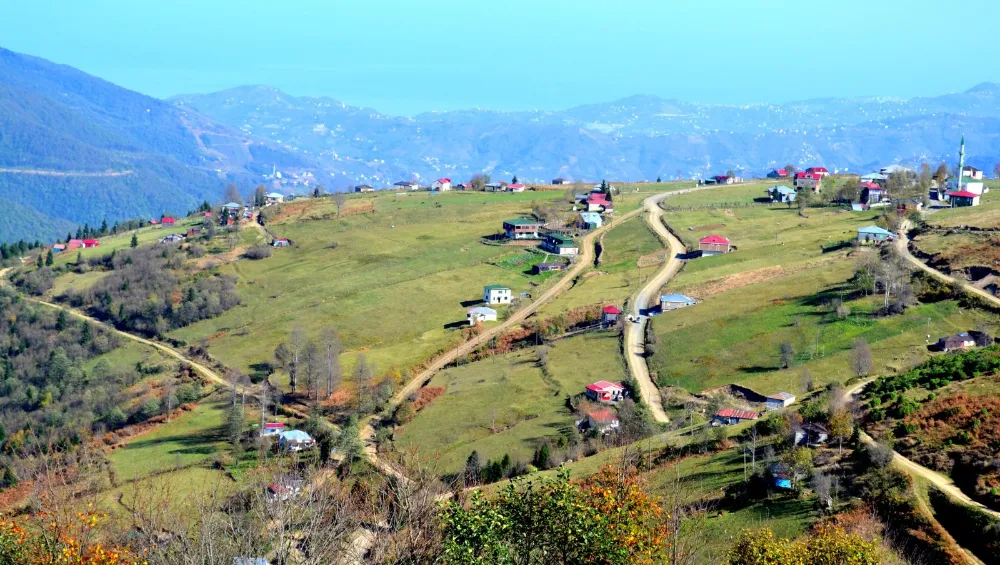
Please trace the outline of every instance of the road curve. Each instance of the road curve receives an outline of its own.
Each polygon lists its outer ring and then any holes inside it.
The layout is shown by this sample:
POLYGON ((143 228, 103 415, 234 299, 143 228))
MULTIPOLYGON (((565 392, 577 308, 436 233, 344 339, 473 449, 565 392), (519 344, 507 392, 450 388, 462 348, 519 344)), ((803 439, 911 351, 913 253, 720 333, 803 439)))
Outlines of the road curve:
MULTIPOLYGON (((471 352, 481 345, 513 328, 573 285, 574 278, 594 262, 594 243, 598 237, 624 221, 641 213, 645 208, 641 207, 615 219, 587 235, 581 240, 580 253, 575 262, 553 286, 534 299, 531 304, 511 314, 509 318, 502 323, 455 347, 436 358, 424 369, 393 395, 383 413, 390 413, 408 397, 418 391, 439 371, 458 358, 471 352)), ((401 479, 402 475, 377 456, 377 451, 373 441, 375 415, 367 418, 361 432, 361 437, 365 444, 365 451, 369 461, 383 471, 401 479)))
POLYGON ((662 220, 663 212, 659 205, 663 200, 670 196, 692 192, 709 188, 704 186, 695 188, 675 191, 651 196, 644 200, 643 207, 646 212, 649 225, 667 246, 669 256, 659 272, 632 298, 631 315, 633 319, 638 319, 639 323, 628 323, 625 333, 625 340, 623 348, 629 372, 638 385, 642 399, 656 421, 662 423, 666 423, 670 420, 663 408, 658 388, 650 376, 645 357, 645 330, 648 318, 641 314, 655 303, 656 296, 660 289, 674 277, 684 262, 677 257, 685 253, 686 249, 682 242, 668 230, 662 220))
POLYGON ((942 281, 960 286, 964 290, 988 301, 995 305, 1000 306, 1000 299, 992 294, 969 284, 968 282, 955 279, 931 267, 913 255, 909 249, 909 244, 910 240, 908 235, 909 221, 904 221, 900 228, 901 236, 896 239, 895 246, 902 257, 915 266, 942 281))
MULTIPOLYGON (((1000 519, 1000 513, 987 507, 979 502, 972 499, 961 490, 950 477, 916 463, 897 452, 893 450, 893 463, 903 471, 913 476, 918 476, 930 482, 947 496, 956 502, 977 508, 995 518, 1000 519)), ((856 384, 846 391, 847 395, 855 398, 859 397, 864 388, 876 379, 869 379, 856 384)), ((875 440, 864 431, 860 430, 859 438, 865 445, 875 445, 875 440)))

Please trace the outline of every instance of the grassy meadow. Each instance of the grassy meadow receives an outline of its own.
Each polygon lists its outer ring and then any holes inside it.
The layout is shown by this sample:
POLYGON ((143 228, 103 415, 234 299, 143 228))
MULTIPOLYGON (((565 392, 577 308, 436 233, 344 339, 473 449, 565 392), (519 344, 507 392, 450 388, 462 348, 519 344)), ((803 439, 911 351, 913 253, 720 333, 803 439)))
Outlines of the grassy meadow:
POLYGON ((434 460, 440 473, 461 471, 471 451, 476 450, 483 461, 508 454, 515 460, 529 461, 536 446, 544 440, 556 437, 574 426, 574 416, 566 406, 566 397, 583 392, 585 385, 598 380, 621 380, 625 375, 617 335, 612 332, 600 332, 581 335, 557 341, 548 346, 549 370, 547 376, 538 361, 537 349, 531 348, 444 370, 435 375, 428 387, 444 387, 445 393, 417 413, 412 421, 397 429, 393 445, 400 451, 417 447, 425 460, 434 460))
POLYGON ((770 183, 754 183, 703 191, 668 199, 665 219, 689 248, 696 248, 699 239, 714 232, 729 238, 736 249, 733 253, 691 260, 663 291, 684 293, 701 301, 694 307, 662 314, 654 319, 653 331, 659 340, 649 364, 660 386, 675 385, 696 392, 735 382, 767 395, 778 391, 801 392, 801 373, 807 371, 816 385, 847 380, 851 375, 848 362, 850 345, 855 338, 864 338, 871 344, 877 372, 902 370, 928 357, 925 333, 937 336, 973 328, 982 317, 973 312, 960 310, 954 302, 920 305, 899 316, 883 318, 872 315, 879 305, 875 298, 849 300, 846 285, 858 260, 848 243, 856 237, 856 228, 875 223, 875 212, 855 213, 832 207, 809 209, 805 217, 784 205, 750 205, 770 183), (792 368, 779 369, 778 346, 786 340, 796 349, 792 368), (845 300, 852 314, 840 320, 823 305, 834 299, 845 300), (843 242, 843 248, 827 252, 822 249, 843 242))

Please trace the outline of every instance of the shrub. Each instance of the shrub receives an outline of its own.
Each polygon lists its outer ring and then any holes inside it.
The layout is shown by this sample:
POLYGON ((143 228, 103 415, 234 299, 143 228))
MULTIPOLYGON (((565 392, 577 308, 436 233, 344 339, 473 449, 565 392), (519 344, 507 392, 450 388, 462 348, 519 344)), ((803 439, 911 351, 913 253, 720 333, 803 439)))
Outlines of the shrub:
POLYGON ((179 403, 184 404, 196 401, 200 396, 200 390, 194 385, 189 383, 180 386, 176 392, 176 397, 179 403))
POLYGON ((255 245, 246 250, 244 256, 249 259, 254 260, 260 260, 268 258, 272 256, 272 247, 265 245, 255 245))
POLYGON ((140 421, 145 421, 159 414, 161 406, 159 399, 155 398, 151 398, 142 403, 136 415, 137 419, 140 421))

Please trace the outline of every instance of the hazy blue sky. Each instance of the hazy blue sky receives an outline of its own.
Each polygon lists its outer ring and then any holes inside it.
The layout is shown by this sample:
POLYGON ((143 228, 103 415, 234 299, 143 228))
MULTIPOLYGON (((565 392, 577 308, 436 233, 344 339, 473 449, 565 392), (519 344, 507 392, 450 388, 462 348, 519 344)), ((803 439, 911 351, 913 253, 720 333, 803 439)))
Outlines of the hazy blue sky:
POLYGON ((64 63, 153 96, 212 91, 243 84, 268 84, 295 95, 323 95, 397 114, 478 106, 502 109, 559 109, 582 103, 606 101, 634 94, 649 94, 703 102, 775 102, 827 96, 864 95, 918 96, 963 90, 981 81, 1000 81, 1000 49, 988 28, 1000 19, 1000 0, 637 0, 595 1, 531 0, 354 1, 320 0, 7 0, 0 13, 0 46, 64 63))

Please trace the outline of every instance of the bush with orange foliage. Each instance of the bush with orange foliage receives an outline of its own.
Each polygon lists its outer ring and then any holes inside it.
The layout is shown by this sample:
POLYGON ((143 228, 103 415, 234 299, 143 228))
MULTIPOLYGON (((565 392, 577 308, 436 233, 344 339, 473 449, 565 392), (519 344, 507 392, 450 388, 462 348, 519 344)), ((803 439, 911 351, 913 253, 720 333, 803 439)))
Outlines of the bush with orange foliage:
POLYGON ((31 521, 4 517, 0 517, 0 563, 23 565, 146 565, 146 560, 125 547, 98 541, 97 529, 108 518, 105 514, 91 512, 78 514, 74 519, 62 521, 41 515, 31 521))
POLYGON ((413 403, 413 407, 415 411, 418 411, 430 404, 434 400, 442 395, 445 391, 445 387, 432 387, 428 386, 421 389, 413 403))

